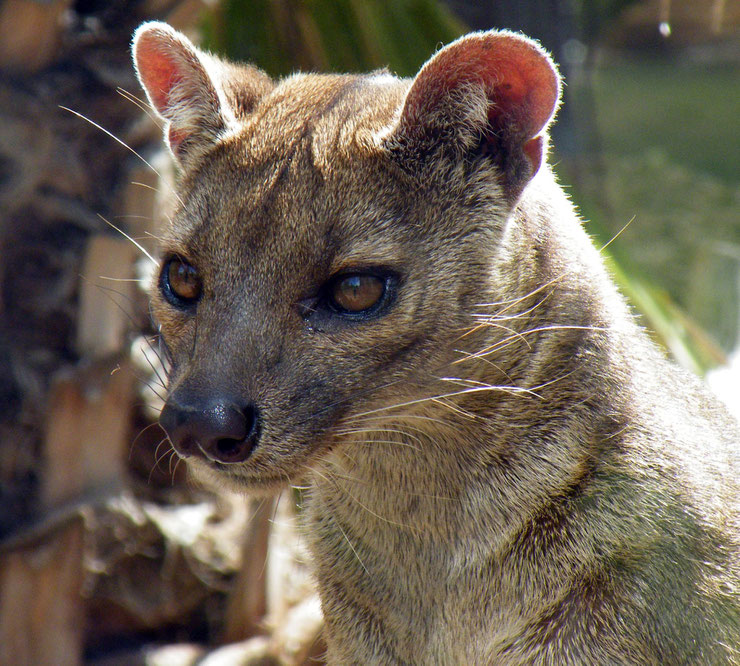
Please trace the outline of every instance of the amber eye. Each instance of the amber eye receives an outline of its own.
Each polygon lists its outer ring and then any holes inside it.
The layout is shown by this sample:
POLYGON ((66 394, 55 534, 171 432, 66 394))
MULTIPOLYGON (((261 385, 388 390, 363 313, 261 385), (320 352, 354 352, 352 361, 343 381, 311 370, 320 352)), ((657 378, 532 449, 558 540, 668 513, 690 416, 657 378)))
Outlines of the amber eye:
POLYGON ((374 275, 362 274, 354 274, 341 277, 334 281, 331 286, 329 294, 332 306, 339 312, 353 314, 366 312, 378 304, 383 298, 386 288, 386 280, 374 275))
POLYGON ((201 294, 202 284, 196 268, 189 263, 177 257, 173 257, 165 264, 161 278, 161 288, 166 298, 174 305, 180 307, 189 305, 196 301, 201 294))

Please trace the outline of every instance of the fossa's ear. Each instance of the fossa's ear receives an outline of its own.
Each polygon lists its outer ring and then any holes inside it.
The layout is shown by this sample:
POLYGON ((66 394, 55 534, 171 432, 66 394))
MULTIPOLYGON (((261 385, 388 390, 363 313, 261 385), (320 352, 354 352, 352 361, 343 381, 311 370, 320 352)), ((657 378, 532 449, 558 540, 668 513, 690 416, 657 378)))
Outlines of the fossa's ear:
POLYGON ((561 84, 555 65, 543 49, 534 41, 509 31, 490 31, 466 35, 436 53, 421 69, 407 93, 398 123, 388 139, 411 157, 421 158, 442 144, 458 158, 469 157, 472 152, 489 156, 500 169, 504 188, 509 198, 515 200, 540 167, 546 145, 545 131, 559 104, 561 84))
POLYGON ((148 22, 138 28, 133 36, 132 50, 136 72, 153 108, 165 121, 165 140, 181 166, 200 155, 237 127, 240 119, 252 110, 263 95, 270 90, 273 84, 267 75, 253 67, 232 65, 196 48, 188 38, 167 24, 159 22, 148 22))

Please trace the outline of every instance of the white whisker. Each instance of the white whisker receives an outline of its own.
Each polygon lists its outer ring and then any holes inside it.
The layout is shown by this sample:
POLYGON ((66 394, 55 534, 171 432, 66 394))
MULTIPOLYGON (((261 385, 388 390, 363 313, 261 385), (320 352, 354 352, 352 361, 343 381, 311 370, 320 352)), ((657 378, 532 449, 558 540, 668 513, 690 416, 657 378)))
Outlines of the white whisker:
POLYGON ((343 536, 358 561, 362 567, 366 574, 372 578, 368 570, 365 566, 355 548, 337 520, 335 518, 335 524, 343 536))
POLYGON ((131 236, 118 227, 103 216, 98 213, 97 215, 100 219, 135 245, 147 258, 151 260, 153 264, 158 265, 159 263, 142 245, 131 236))
MULTIPOLYGON (((166 184, 167 182, 156 168, 135 150, 125 142, 116 136, 110 131, 94 121, 80 113, 62 105, 58 105, 61 109, 71 113, 81 119, 89 123, 94 127, 104 133, 132 153, 157 175, 160 179, 160 181, 166 184)), ((182 200, 173 188, 169 187, 168 189, 182 205, 182 200)))
POLYGON ((152 111, 149 104, 132 93, 119 86, 116 88, 116 92, 128 101, 135 105, 149 117, 153 121, 158 125, 161 125, 161 121, 157 117, 152 111))

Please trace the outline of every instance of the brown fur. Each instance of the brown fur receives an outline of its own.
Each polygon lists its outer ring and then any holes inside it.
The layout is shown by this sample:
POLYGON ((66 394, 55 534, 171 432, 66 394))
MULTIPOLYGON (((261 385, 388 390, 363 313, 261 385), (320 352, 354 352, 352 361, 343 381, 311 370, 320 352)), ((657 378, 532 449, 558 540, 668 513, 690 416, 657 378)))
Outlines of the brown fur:
POLYGON ((508 33, 482 33, 464 38, 435 55, 413 82, 384 75, 348 76, 296 75, 274 83, 252 68, 225 67, 163 24, 145 24, 135 36, 137 70, 155 108, 168 121, 167 136, 182 169, 179 208, 161 253, 184 258, 198 270, 204 289, 195 307, 176 309, 155 288, 152 306, 171 354, 170 403, 220 393, 259 407, 260 437, 243 463, 212 462, 198 452, 188 458, 196 478, 255 491, 306 484, 306 523, 326 620, 330 662, 345 664, 740 664, 740 498, 737 426, 698 383, 665 360, 635 323, 546 163, 539 166, 560 83, 548 58, 533 43, 508 33), (380 266, 399 276, 395 297, 383 314, 353 321, 299 308, 337 273, 380 266))

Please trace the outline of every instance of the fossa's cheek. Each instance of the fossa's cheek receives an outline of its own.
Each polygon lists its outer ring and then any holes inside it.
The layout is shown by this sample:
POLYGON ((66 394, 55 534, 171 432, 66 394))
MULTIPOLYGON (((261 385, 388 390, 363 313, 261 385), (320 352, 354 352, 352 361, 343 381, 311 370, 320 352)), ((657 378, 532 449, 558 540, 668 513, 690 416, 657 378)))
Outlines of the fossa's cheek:
POLYGON ((158 330, 158 335, 170 354, 177 352, 186 346, 188 338, 190 338, 193 325, 192 317, 175 309, 164 300, 156 287, 150 294, 150 312, 153 320, 158 330))

